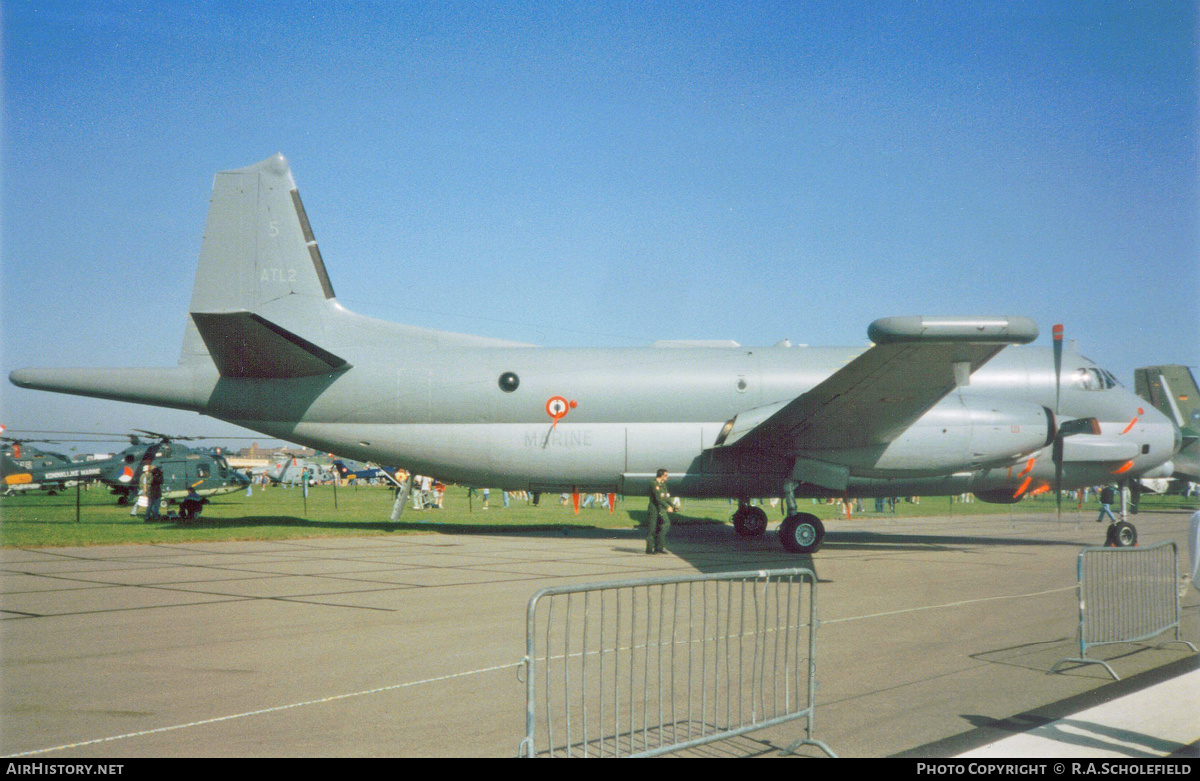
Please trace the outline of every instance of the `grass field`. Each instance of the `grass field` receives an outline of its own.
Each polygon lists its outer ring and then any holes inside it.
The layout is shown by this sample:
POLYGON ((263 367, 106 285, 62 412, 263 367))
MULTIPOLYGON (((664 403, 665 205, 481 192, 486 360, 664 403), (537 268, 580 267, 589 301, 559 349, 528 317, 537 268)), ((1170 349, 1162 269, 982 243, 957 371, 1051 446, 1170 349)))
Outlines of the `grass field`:
MULTIPOLYGON (((390 521, 393 493, 384 487, 343 487, 311 486, 307 500, 299 488, 255 488, 251 496, 240 493, 213 498, 199 521, 184 524, 175 519, 146 524, 141 517, 130 517, 130 508, 117 506, 114 497, 99 487, 79 492, 78 508, 74 489, 55 496, 35 494, 0 497, 0 545, 7 547, 44 547, 244 540, 264 540, 315 537, 419 533, 495 533, 527 530, 604 528, 631 529, 644 519, 647 500, 641 497, 619 498, 615 513, 598 506, 575 513, 571 503, 561 504, 559 495, 543 495, 539 507, 514 498, 504 509, 501 492, 492 490, 490 508, 484 512, 479 493, 469 499, 466 488, 450 485, 445 494, 444 509, 415 511, 409 502, 398 524, 390 521)), ((965 503, 945 497, 923 497, 918 503, 896 502, 895 516, 905 517, 1055 512, 1054 500, 1044 495, 1015 505, 993 505, 977 501, 965 503)), ((735 505, 725 500, 686 500, 674 523, 728 523, 735 505)), ((1143 509, 1197 509, 1197 498, 1143 497, 1143 509)), ((825 519, 842 515, 841 505, 797 500, 801 510, 825 519)), ((876 517, 874 500, 864 499, 858 517, 876 517)), ((1084 516, 1094 517, 1099 507, 1094 501, 1084 506, 1084 516)), ((1063 502, 1065 514, 1077 514, 1075 502, 1063 502)), ((782 517, 777 508, 766 507, 773 523, 782 517)))

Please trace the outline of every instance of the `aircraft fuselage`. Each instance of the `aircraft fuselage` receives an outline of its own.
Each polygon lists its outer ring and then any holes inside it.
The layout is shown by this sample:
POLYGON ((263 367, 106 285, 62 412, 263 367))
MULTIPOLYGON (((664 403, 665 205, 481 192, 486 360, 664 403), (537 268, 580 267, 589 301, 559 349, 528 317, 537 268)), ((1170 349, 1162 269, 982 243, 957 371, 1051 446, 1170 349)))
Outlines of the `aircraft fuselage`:
MULTIPOLYGON (((728 420, 805 393, 860 353, 861 349, 804 347, 569 349, 507 347, 451 348, 395 351, 389 360, 375 361, 336 377, 284 380, 218 379, 204 413, 305 445, 359 459, 404 465, 412 471, 460 483, 530 490, 643 492, 657 467, 671 470, 673 492, 683 496, 750 496, 779 494, 797 456, 848 466, 852 473, 843 492, 803 483, 798 495, 919 495, 995 489, 1010 485, 1034 455, 1033 481, 1049 482, 1053 477, 1044 411, 1056 406, 1050 350, 1030 347, 1008 348, 971 376, 969 385, 954 390, 899 437, 887 443, 845 441, 840 447, 782 452, 713 448, 728 420), (556 398, 566 403, 557 420, 546 408, 556 398), (986 421, 967 413, 975 408, 994 412, 986 421), (507 374, 518 378, 511 392, 500 383, 507 374)), ((1077 369, 1095 369, 1089 360, 1070 355, 1058 404, 1060 419, 1096 417, 1102 434, 1073 436, 1066 445, 1084 456, 1065 461, 1064 487, 1091 485, 1114 480, 1113 469, 1129 460, 1140 473, 1169 460, 1177 441, 1174 426, 1151 409, 1139 414, 1138 399, 1121 387, 1082 390, 1070 382, 1077 369)))

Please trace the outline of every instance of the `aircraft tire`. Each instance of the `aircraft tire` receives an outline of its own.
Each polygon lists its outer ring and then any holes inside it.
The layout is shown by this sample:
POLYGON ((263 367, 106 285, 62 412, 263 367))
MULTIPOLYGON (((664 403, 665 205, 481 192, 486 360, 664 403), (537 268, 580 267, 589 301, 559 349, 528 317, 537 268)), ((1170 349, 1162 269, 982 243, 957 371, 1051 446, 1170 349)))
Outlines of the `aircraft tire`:
POLYGON ((1106 542, 1106 546, 1117 547, 1132 547, 1136 545, 1137 541, 1137 534, 1136 529, 1132 524, 1122 521, 1114 524, 1110 525, 1106 542))
POLYGON ((797 513, 785 519, 779 529, 780 542, 787 551, 800 554, 810 554, 815 552, 820 546, 823 541, 825 529, 821 521, 815 516, 805 513, 797 513))
POLYGON ((762 535, 766 530, 768 522, 766 513, 762 508, 753 506, 740 509, 733 516, 733 524, 737 533, 744 537, 757 537, 762 535))

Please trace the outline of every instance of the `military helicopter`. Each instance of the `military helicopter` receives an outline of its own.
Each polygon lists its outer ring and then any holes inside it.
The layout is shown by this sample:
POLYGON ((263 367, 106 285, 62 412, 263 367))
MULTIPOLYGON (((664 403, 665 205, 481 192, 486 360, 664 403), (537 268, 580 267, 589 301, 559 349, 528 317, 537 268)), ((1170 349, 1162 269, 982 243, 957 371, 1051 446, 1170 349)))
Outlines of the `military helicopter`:
POLYGON ((34 481, 32 470, 66 469, 73 465, 72 459, 61 453, 46 451, 33 447, 29 443, 59 444, 54 440, 37 440, 0 436, 0 478, 6 495, 20 491, 37 490, 45 490, 51 495, 74 481, 66 478, 34 481))
POLYGON ((4 481, 6 485, 39 483, 44 485, 54 481, 77 480, 96 480, 106 485, 118 499, 118 504, 124 505, 137 495, 142 470, 150 464, 163 470, 163 500, 169 503, 182 501, 192 494, 205 497, 244 490, 249 484, 249 478, 229 466, 224 456, 218 452, 190 448, 177 441, 200 438, 172 436, 138 429, 137 434, 127 435, 131 446, 109 458, 88 462, 57 464, 22 469, 16 460, 4 458, 4 481), (139 434, 151 437, 153 441, 143 441, 139 434))
POLYGON ((267 478, 274 483, 282 485, 301 485, 307 473, 311 481, 325 481, 333 478, 333 473, 330 466, 306 458, 286 455, 278 458, 273 465, 264 472, 267 478))
POLYGON ((378 478, 383 478, 394 481, 392 476, 396 472, 395 468, 376 466, 361 466, 341 460, 334 460, 333 466, 341 480, 352 480, 365 481, 378 478))
POLYGON ((245 490, 250 481, 244 474, 230 467, 222 453, 184 446, 179 441, 199 438, 171 436, 143 430, 138 431, 158 440, 147 444, 134 435, 130 436, 131 446, 110 460, 99 478, 118 499, 118 504, 126 504, 137 495, 141 471, 149 463, 163 471, 163 488, 162 499, 168 503, 181 501, 193 493, 205 497, 245 490))

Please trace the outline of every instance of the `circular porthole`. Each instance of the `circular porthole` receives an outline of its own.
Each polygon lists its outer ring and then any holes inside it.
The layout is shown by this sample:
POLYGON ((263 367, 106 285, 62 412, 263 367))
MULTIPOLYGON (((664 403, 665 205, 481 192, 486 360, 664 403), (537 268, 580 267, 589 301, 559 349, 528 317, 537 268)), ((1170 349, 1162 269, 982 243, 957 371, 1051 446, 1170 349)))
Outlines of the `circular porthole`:
POLYGON ((514 372, 506 372, 499 376, 498 384, 501 390, 508 393, 515 391, 519 385, 519 378, 514 372))

